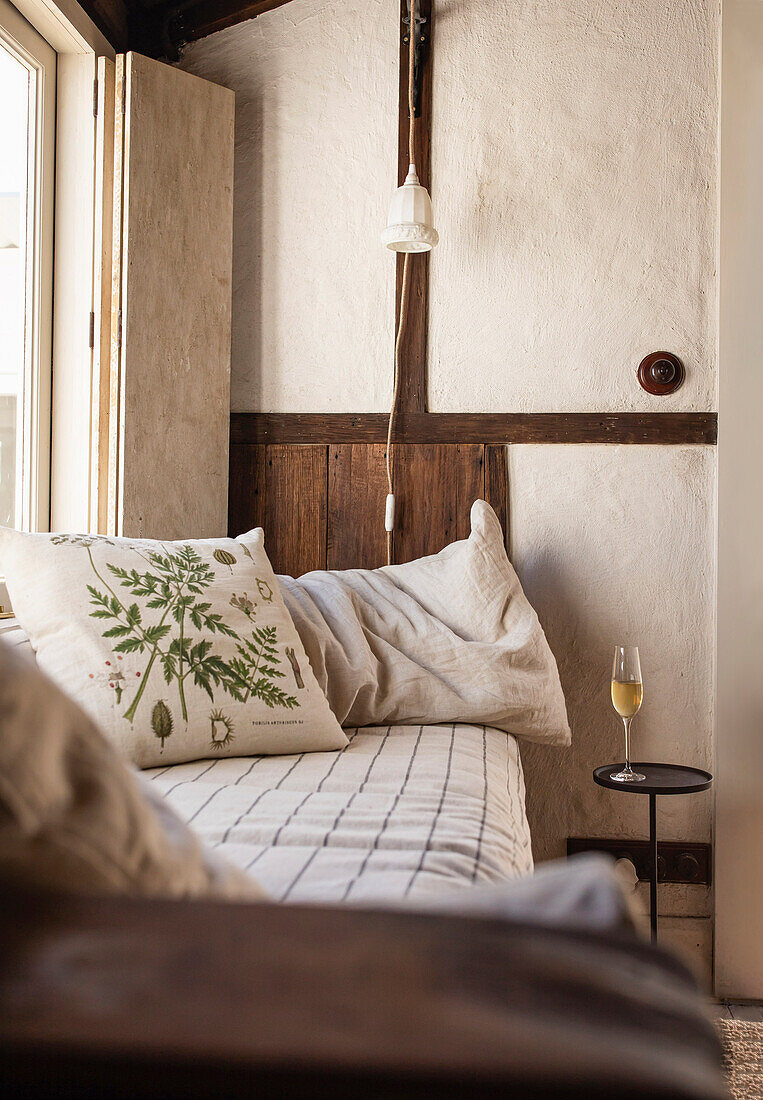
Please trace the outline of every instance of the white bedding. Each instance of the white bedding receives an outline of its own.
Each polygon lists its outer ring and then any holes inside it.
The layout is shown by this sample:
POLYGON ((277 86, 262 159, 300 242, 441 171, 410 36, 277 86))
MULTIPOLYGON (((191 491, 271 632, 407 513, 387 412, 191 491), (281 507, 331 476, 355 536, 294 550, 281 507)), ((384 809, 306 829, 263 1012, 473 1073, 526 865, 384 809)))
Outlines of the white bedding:
POLYGON ((275 900, 357 902, 430 896, 454 888, 519 876, 532 871, 530 835, 525 812, 523 776, 517 743, 512 736, 489 727, 457 724, 432 726, 389 726, 347 730, 349 745, 340 751, 295 755, 207 760, 144 771, 193 830, 234 864, 252 874, 275 900))

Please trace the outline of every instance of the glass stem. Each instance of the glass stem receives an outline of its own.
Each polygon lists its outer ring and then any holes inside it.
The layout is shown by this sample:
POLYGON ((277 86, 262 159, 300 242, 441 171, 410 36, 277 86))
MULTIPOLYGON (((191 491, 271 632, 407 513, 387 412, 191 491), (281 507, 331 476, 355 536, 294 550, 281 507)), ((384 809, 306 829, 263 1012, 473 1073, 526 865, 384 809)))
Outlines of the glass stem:
POLYGON ((631 718, 627 717, 622 717, 625 733, 625 771, 628 772, 631 770, 630 763, 630 730, 631 718))

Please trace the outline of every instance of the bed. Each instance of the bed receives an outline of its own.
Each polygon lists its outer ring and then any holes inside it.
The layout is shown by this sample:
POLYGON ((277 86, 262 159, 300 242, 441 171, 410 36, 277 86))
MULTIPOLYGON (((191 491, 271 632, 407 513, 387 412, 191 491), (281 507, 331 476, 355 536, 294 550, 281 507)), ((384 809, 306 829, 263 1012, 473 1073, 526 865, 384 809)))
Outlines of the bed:
MULTIPOLYGON (((349 744, 341 751, 281 756, 227 757, 143 770, 143 774, 201 839, 242 870, 253 875, 273 899, 285 901, 360 902, 435 896, 449 889, 515 878, 533 872, 531 837, 525 807, 525 786, 518 743, 512 735, 484 724, 452 723, 358 727, 346 729, 349 744)), ((2 641, 31 657, 29 639, 14 619, 0 625, 2 641)))
POLYGON ((525 810, 524 781, 516 739, 490 727, 454 723, 447 725, 389 726, 346 730, 350 744, 342 751, 199 761, 145 772, 173 807, 204 841, 258 880, 272 898, 282 901, 363 902, 437 895, 449 889, 517 877, 533 870, 530 836, 525 810))
MULTIPOLYGON (((184 733, 171 734, 167 748, 144 721, 151 757, 132 757, 154 789, 207 846, 256 881, 273 900, 293 902, 378 902, 435 897, 450 889, 521 877, 534 869, 517 736, 551 744, 568 743, 570 734, 556 665, 541 628, 506 557, 500 523, 488 504, 477 500, 471 511, 471 535, 431 557, 381 570, 316 571, 297 579, 275 576, 290 618, 324 706, 328 703, 338 737, 326 751, 300 751, 312 741, 309 733, 293 748, 236 751, 248 734, 240 714, 229 744, 202 738, 203 755, 171 756, 184 733)), ((223 606, 244 602, 256 618, 250 597, 228 593, 227 586, 238 586, 228 562, 241 557, 239 542, 223 555, 223 606)), ((76 671, 103 696, 103 685, 85 672, 98 665, 95 659, 58 677, 66 691, 76 671)), ((291 711, 267 713, 267 736, 291 719, 291 711)), ((31 649, 19 626, 3 631, 6 642, 31 649)), ((121 704, 109 692, 107 711, 124 730, 121 704)), ((152 682, 154 693, 172 698, 157 666, 152 682)), ((102 622, 80 611, 81 630, 102 622)), ((316 710, 298 722, 300 729, 310 729, 316 710)), ((80 696, 86 710, 92 701, 86 686, 80 696)), ((102 552, 112 557, 117 551, 109 539, 102 552)), ((106 649, 107 664, 123 658, 106 649)), ((204 695, 200 714, 210 709, 204 695)), ((79 562, 81 547, 70 549, 79 562)), ((103 728, 97 710, 90 715, 103 728)), ((60 604, 51 594, 47 606, 60 604)))
POLYGON ((325 572, 279 581, 311 666, 339 723, 342 750, 236 756, 209 745, 205 758, 133 770, 72 699, 19 652, 30 648, 17 628, 6 629, 0 664, 4 726, 0 744, 0 808, 7 811, 0 832, 5 908, 0 914, 0 1055, 9 1085, 20 1095, 46 1094, 61 1081, 76 1096, 251 1096, 253 1091, 297 1097, 386 1096, 662 1097, 721 1100, 718 1047, 689 975, 675 960, 638 939, 612 866, 566 866, 533 874, 518 738, 563 745, 570 734, 556 666, 502 549, 499 524, 487 507, 474 506, 472 536, 434 558, 384 571, 325 572))

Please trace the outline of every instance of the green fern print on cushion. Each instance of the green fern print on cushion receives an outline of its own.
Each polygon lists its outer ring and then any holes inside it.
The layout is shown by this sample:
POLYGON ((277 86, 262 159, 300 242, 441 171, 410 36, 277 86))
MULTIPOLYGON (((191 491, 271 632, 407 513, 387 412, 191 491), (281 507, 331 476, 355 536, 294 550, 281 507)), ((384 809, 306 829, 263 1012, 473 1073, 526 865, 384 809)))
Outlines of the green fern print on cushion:
MULTIPOLYGON (((86 545, 91 567, 103 590, 88 584, 93 609, 90 616, 114 622, 102 635, 112 643, 115 654, 140 653, 148 659, 138 687, 123 716, 132 723, 146 689, 155 661, 160 661, 166 683, 177 687, 183 720, 188 721, 185 686, 189 678, 215 701, 215 690, 219 688, 241 703, 254 696, 270 707, 283 706, 291 709, 300 705, 296 697, 287 694, 271 681, 284 675, 278 668, 276 627, 255 627, 250 639, 245 638, 236 646, 239 656, 227 661, 215 651, 211 639, 195 637, 193 630, 222 635, 239 640, 239 636, 202 597, 215 579, 215 573, 192 546, 184 545, 175 551, 141 553, 150 570, 129 569, 106 562, 112 584, 95 565, 90 547, 86 545), (143 622, 147 608, 161 615, 154 623, 143 622), (128 597, 118 590, 127 589, 128 597)), ((236 561, 228 551, 215 550, 213 557, 230 568, 236 561)), ((234 604, 235 593, 230 605, 237 606, 251 620, 255 616, 251 602, 234 604)))
POLYGON ((185 539, 175 542, 85 534, 29 534, 0 528, 0 555, 13 605, 21 624, 29 634, 40 665, 81 704, 134 764, 145 767, 223 756, 321 751, 342 748, 348 743, 312 671, 264 549, 260 528, 234 539, 185 539))

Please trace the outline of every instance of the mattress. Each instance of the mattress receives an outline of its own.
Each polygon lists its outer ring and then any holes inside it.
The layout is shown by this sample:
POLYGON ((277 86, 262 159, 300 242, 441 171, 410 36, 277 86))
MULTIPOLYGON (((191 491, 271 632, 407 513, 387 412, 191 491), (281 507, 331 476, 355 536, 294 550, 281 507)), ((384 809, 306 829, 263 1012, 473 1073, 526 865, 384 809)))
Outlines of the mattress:
POLYGON ((143 772, 204 841, 254 877, 275 900, 361 903, 429 896, 462 887, 520 876, 532 870, 530 836, 525 809, 523 776, 517 743, 512 736, 487 726, 443 725, 370 727, 346 730, 350 743, 340 751, 197 761, 143 772))

